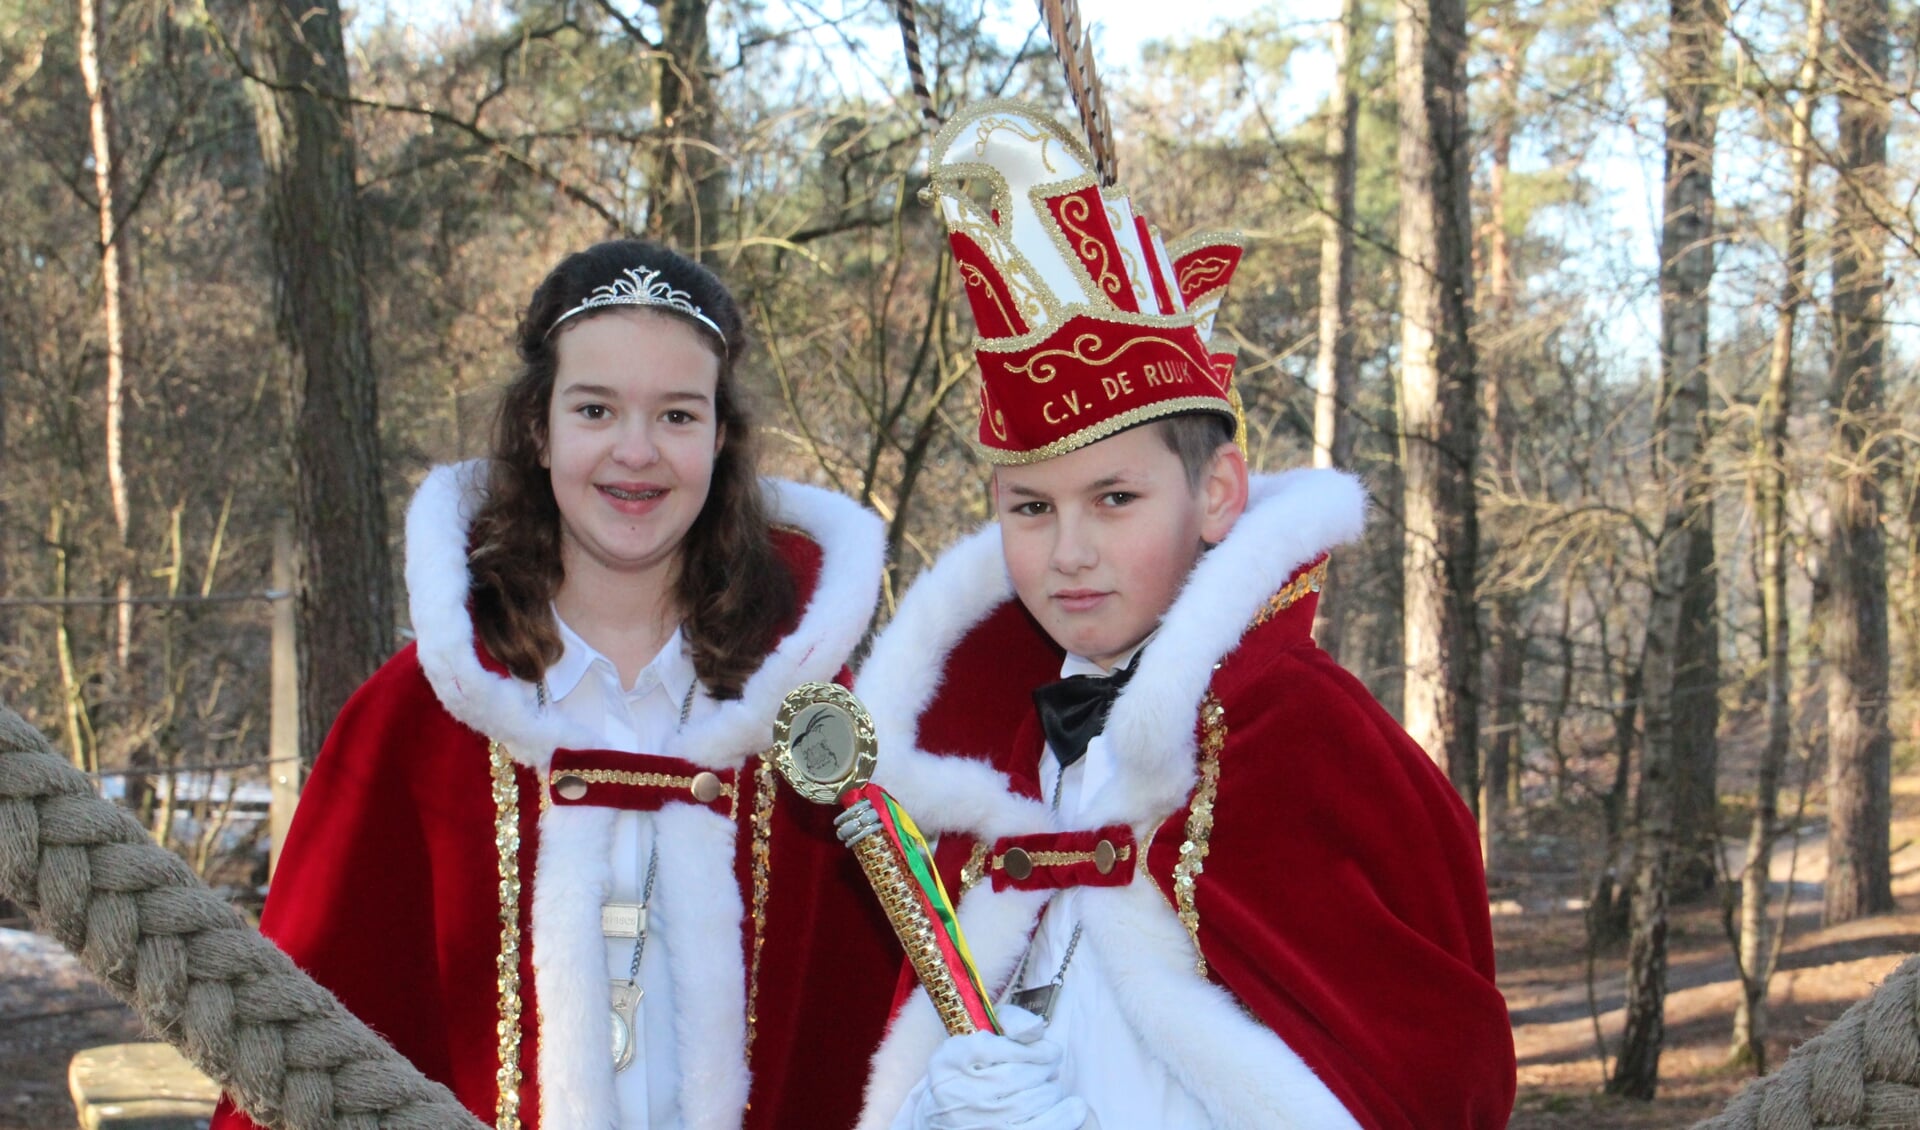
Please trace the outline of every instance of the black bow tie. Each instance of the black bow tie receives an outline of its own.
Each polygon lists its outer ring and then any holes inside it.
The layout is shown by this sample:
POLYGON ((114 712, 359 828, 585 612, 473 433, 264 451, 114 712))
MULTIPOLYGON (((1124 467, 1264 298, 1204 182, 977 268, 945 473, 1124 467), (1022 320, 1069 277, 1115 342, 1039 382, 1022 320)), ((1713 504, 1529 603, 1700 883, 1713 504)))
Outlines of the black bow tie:
POLYGON ((1104 730, 1110 709, 1138 666, 1137 652, 1129 667, 1104 675, 1076 675, 1034 689, 1032 694, 1047 741, 1063 770, 1084 756, 1089 742, 1104 730))

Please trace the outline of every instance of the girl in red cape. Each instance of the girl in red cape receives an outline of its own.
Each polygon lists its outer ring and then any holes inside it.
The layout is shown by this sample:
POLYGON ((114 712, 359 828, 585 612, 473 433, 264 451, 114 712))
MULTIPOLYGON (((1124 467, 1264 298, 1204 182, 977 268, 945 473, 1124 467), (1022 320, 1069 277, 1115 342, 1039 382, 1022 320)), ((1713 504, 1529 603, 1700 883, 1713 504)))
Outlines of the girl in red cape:
MULTIPOLYGON (((307 783, 267 901, 261 929, 424 1072, 498 1130, 649 1130, 851 1124, 867 1059, 884 1021, 898 950, 853 860, 833 838, 826 811, 779 792, 760 758, 783 695, 801 681, 839 678, 875 607, 884 549, 879 520, 849 501, 811 488, 756 478, 753 434, 735 377, 746 343, 740 311, 722 283, 700 265, 651 243, 617 240, 566 257, 537 288, 518 328, 519 372, 504 394, 490 459, 433 470, 417 493, 407 520, 407 580, 415 639, 367 682, 342 710, 307 783)), ((243 1130, 247 1117, 224 1103, 214 1127, 243 1130)), ((277 1096, 263 1096, 255 1113, 274 1118, 277 1096)))

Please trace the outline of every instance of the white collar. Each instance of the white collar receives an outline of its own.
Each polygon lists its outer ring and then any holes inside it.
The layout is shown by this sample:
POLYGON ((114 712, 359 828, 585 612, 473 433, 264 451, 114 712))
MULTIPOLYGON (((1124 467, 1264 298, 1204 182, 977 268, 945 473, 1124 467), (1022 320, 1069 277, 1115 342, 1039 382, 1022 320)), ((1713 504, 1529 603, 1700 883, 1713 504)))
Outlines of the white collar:
POLYGON ((1066 653, 1061 670, 1061 679, 1085 674, 1100 677, 1109 677, 1128 668, 1139 654, 1158 633, 1159 629, 1156 624, 1156 628, 1139 642, 1121 654, 1110 668, 1103 669, 1096 662, 1071 652, 1066 653))
MULTIPOLYGON (((812 487, 763 479, 763 496, 773 524, 791 528, 820 548, 819 579, 796 627, 782 638, 747 681, 738 699, 721 702, 703 719, 694 720, 665 753, 710 767, 735 768, 763 749, 784 696, 799 682, 832 680, 867 629, 877 599, 885 553, 885 528, 879 518, 845 497, 812 487)), ((406 576, 420 664, 441 704, 460 722, 502 743, 517 762, 544 773, 554 747, 589 748, 592 738, 562 717, 530 710, 524 683, 484 665, 476 648, 469 606, 471 578, 467 558, 469 523, 485 495, 486 462, 437 467, 423 482, 408 513, 406 576)))
MULTIPOLYGON (((596 663, 602 664, 618 685, 618 667, 567 623, 555 608, 553 615, 561 637, 563 648, 560 658, 546 670, 544 681, 549 701, 557 703, 571 694, 596 663)), ((645 673, 650 670, 673 702, 679 703, 697 678, 681 627, 677 628, 636 677, 636 686, 645 681, 645 673)), ((630 694, 632 689, 620 686, 621 694, 630 694)))

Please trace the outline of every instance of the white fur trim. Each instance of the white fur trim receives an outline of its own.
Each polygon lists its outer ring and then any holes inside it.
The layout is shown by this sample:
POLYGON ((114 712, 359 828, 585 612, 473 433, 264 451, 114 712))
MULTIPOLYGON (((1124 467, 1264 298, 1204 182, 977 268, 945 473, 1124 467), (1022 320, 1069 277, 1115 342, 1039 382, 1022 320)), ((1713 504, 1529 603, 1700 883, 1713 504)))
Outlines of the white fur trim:
POLYGON ((1104 733, 1119 763, 1115 787, 1103 790, 1104 803, 1086 814, 1089 825, 1157 823, 1184 805, 1196 781, 1194 723, 1217 664, 1231 654, 1269 598, 1300 568, 1334 547, 1359 538, 1364 522, 1367 495, 1357 478, 1340 471, 1307 468, 1254 479, 1249 506, 1222 543, 1201 557, 1139 662, 1134 676, 1114 704, 1104 733))
MULTIPOLYGON (((1263 605, 1302 565, 1360 534, 1367 500, 1358 480, 1339 471, 1301 470, 1253 479, 1250 504, 1227 538, 1198 562, 1112 712, 1105 734, 1120 764, 1117 779, 1082 825, 1129 824, 1144 833, 1184 805, 1196 779, 1194 721, 1217 664, 1232 652, 1263 605)), ((1126 889, 1088 889, 1080 901, 1088 943, 1098 945, 1131 1023, 1222 1127, 1348 1127, 1355 1120, 1282 1039, 1246 1014, 1228 992, 1196 975, 1190 940, 1143 868, 1126 889)), ((1066 829, 1042 804, 1010 793, 1006 777, 978 762, 919 747, 916 722, 936 695, 945 658, 967 633, 1014 595, 1003 563, 998 526, 989 526, 952 548, 910 591, 864 665, 857 691, 875 715, 883 752, 877 776, 929 833, 962 831, 983 838, 1066 829)), ((916 991, 876 1052, 861 1129, 888 1127, 945 1034, 927 998, 916 991)), ((959 910, 963 930, 990 987, 1003 981, 1030 936, 1046 896, 1042 892, 994 891, 984 884, 965 896, 959 910)))
MULTIPOLYGON (((1113 707, 1105 734, 1120 764, 1119 787, 1102 791, 1106 802, 1085 821, 1090 828, 1116 823, 1152 827, 1183 805, 1196 780, 1194 720, 1218 662, 1230 654, 1266 601, 1303 565, 1361 533, 1367 498, 1358 480, 1344 472, 1314 469, 1254 477, 1249 506, 1226 538, 1198 562, 1139 662, 1139 670, 1113 707)), ((968 759, 934 756, 952 751, 921 749, 916 723, 937 692, 945 658, 967 633, 1014 596, 1002 557, 999 526, 989 525, 953 547, 912 587, 865 662, 855 690, 874 715, 882 754, 876 775, 930 835, 959 829, 991 838, 1057 828, 1043 805, 1011 793, 1004 775, 968 759)))
POLYGON ((609 893, 611 880, 610 846, 616 811, 594 807, 555 806, 542 813, 531 910, 532 954, 538 1010, 538 1072, 542 1127, 579 1127, 583 1130, 612 1130, 619 1117, 611 1058, 611 1021, 606 1002, 608 971, 598 912, 609 893))
MULTIPOLYGON (((1190 940, 1144 870, 1126 888, 1082 890, 1078 905, 1085 933, 1081 944, 1096 947, 1123 1015, 1176 1081, 1206 1108, 1211 1125, 1222 1130, 1342 1130, 1359 1125, 1342 1103, 1286 1043, 1265 1025, 1247 1015, 1230 993, 1195 974, 1190 940)), ((924 991, 915 990, 875 1054, 859 1130, 887 1130, 947 1034, 924 991)), ((987 984, 997 987, 1011 975, 1049 892, 992 889, 984 885, 969 893, 960 907, 961 925, 987 984)))
POLYGON ((1003 560, 998 523, 989 525, 952 547, 914 584, 864 662, 854 690, 874 717, 880 754, 875 779, 897 797, 929 836, 956 829, 979 831, 992 838, 1045 823, 1045 807, 1010 793, 1007 778, 983 763, 966 758, 929 756, 921 751, 917 722, 937 691, 945 658, 964 635, 1014 595, 1003 560))
POLYGON ((1078 900, 1086 930, 1082 944, 1093 946, 1114 989, 1118 1005, 1145 1046, 1150 1047, 1176 1080, 1206 1108, 1213 1125, 1224 1130, 1333 1130, 1359 1126, 1349 1111, 1293 1050, 1269 1028, 1247 1014, 1228 991, 1194 974, 1192 942, 1142 870, 1128 887, 1084 890, 1078 900))
MULTIPOLYGON (((538 1008, 541 1125, 556 1130, 611 1130, 618 1122, 605 994, 608 976, 597 910, 610 890, 613 811, 557 805, 541 815, 539 855, 532 868, 532 953, 538 1008)), ((653 817, 663 843, 657 884, 680 944, 665 945, 675 993, 682 1124, 689 1130, 737 1128, 750 1086, 745 1051, 745 967, 740 933, 746 918, 734 871, 736 824, 700 806, 671 804, 653 817)), ((883 567, 884 529, 876 517, 845 498, 814 488, 768 480, 763 485, 772 521, 796 528, 822 548, 821 575, 798 623, 747 681, 741 699, 724 702, 670 743, 664 753, 710 767, 740 769, 770 742, 772 723, 784 694, 799 682, 834 678, 871 620, 883 567)), ((467 532, 484 482, 485 464, 479 461, 436 468, 421 485, 408 514, 406 575, 420 662, 441 704, 459 721, 506 746, 516 760, 544 776, 555 748, 592 748, 597 742, 557 714, 531 711, 525 686, 480 665, 468 605, 467 532)))
POLYGON ((727 1130, 738 1127, 748 1096, 750 1078, 743 1056, 746 1037, 745 970, 740 932, 747 918, 733 868, 735 824, 709 809, 676 804, 655 815, 657 833, 673 850, 660 853, 658 896, 671 916, 667 957, 672 982, 680 1079, 680 1125, 687 1130, 727 1130))

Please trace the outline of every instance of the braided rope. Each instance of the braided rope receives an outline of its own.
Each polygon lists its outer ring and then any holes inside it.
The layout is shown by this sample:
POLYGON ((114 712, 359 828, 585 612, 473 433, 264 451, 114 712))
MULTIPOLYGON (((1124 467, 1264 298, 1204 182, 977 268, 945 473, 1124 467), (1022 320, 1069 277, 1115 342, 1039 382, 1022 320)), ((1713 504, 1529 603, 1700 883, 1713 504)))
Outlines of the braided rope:
POLYGON ((1699 1123, 1694 1130, 1814 1130, 1818 1128, 1887 1128, 1920 1126, 1920 957, 1909 958, 1866 998, 1850 1008, 1826 1030, 1797 1047, 1778 1070, 1751 1083, 1714 1118, 1699 1123))
POLYGON ((359 1130, 482 1126, 444 1087, 425 1078, 200 881, 181 859, 153 843, 137 820, 94 793, 89 780, 54 753, 40 732, 0 705, 0 894, 23 907, 35 922, 73 952, 117 996, 131 1004, 154 1033, 172 1043, 220 1084, 251 1117, 274 1130, 359 1130))

